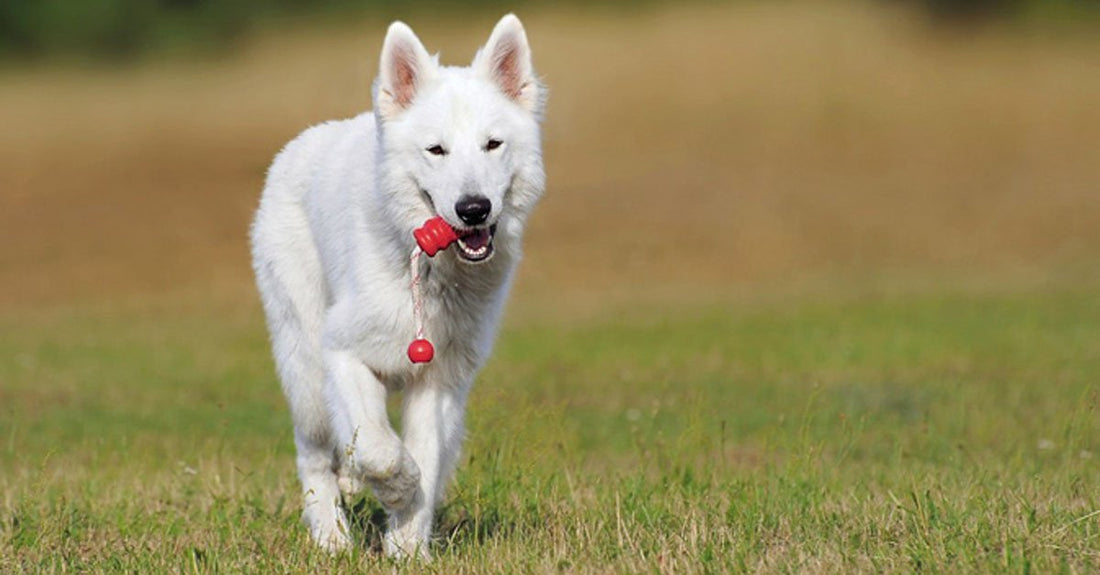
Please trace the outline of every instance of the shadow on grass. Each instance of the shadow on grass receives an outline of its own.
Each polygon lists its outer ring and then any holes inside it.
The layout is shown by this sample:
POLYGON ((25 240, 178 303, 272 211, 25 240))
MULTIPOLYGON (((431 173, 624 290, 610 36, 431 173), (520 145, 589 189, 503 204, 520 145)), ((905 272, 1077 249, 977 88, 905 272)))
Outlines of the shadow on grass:
POLYGON ((355 538, 359 539, 366 550, 373 554, 382 554, 382 540, 387 524, 386 513, 379 503, 371 495, 364 495, 349 503, 345 501, 345 506, 351 528, 355 538))
MULTIPOLYGON (((538 529, 542 522, 542 514, 535 504, 519 510, 500 501, 487 501, 481 498, 469 499, 460 494, 448 500, 437 510, 433 532, 432 554, 436 556, 447 555, 482 546, 492 540, 512 537, 518 534, 538 529)), ((344 505, 354 537, 360 544, 360 549, 370 554, 381 555, 383 551, 383 538, 388 526, 386 511, 369 491, 351 501, 345 501, 344 505)))
POLYGON ((510 519, 499 508, 479 506, 472 509, 463 501, 456 501, 443 508, 436 521, 435 532, 439 537, 438 552, 442 554, 456 552, 471 546, 478 546, 499 536, 507 537, 521 527, 514 519, 510 519))
MULTIPOLYGON (((433 553, 448 554, 473 546, 478 546, 498 537, 508 537, 537 522, 529 516, 520 521, 496 507, 487 507, 481 504, 472 507, 464 501, 457 501, 446 504, 438 513, 433 531, 434 538, 433 553)), ((372 497, 367 495, 345 505, 351 527, 356 538, 362 542, 362 548, 369 553, 381 555, 383 547, 382 540, 387 527, 387 515, 379 503, 372 497)))

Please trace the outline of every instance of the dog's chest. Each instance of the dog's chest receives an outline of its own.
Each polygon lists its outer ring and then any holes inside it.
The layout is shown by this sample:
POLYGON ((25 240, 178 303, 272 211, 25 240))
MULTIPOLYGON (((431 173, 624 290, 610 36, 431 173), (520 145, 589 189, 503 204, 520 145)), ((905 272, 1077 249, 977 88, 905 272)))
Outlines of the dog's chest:
POLYGON ((421 299, 420 322, 418 326, 411 286, 374 286, 360 294, 356 311, 359 319, 353 323, 358 332, 359 354, 374 371, 388 381, 400 384, 416 378, 425 371, 408 360, 407 350, 410 343, 421 336, 429 340, 435 348, 435 357, 430 365, 456 367, 463 371, 480 365, 488 356, 505 294, 500 282, 488 274, 472 278, 455 278, 437 270, 424 274, 421 280, 421 299))

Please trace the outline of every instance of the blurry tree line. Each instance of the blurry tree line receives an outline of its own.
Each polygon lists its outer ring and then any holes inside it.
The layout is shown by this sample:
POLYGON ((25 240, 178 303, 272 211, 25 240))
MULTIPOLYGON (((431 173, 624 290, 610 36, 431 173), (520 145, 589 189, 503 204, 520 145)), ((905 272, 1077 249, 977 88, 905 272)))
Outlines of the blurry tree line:
MULTIPOLYGON (((55 54, 76 55, 89 58, 128 58, 150 51, 176 48, 190 50, 216 49, 231 42, 262 21, 285 16, 359 12, 388 17, 412 11, 453 11, 485 8, 512 9, 518 4, 534 4, 535 0, 328 0, 0 0, 0 57, 34 57, 55 54)), ((1059 16, 1096 13, 1100 0, 880 0, 915 4, 932 16, 934 21, 969 22, 1043 14, 1059 16)), ((627 7, 675 0, 599 0, 600 4, 627 7)), ((582 0, 570 0, 577 7, 593 3, 582 0)))
POLYGON ((1100 9, 1100 0, 899 0, 918 5, 938 22, 961 23, 971 23, 999 19, 1022 18, 1068 19, 1077 17, 1095 19, 1100 9))
POLYGON ((36 56, 50 54, 74 54, 95 58, 108 57, 125 58, 154 49, 175 48, 199 49, 220 47, 240 36, 259 21, 283 15, 348 9, 378 4, 377 0, 34 0, 0 0, 0 56, 36 56))

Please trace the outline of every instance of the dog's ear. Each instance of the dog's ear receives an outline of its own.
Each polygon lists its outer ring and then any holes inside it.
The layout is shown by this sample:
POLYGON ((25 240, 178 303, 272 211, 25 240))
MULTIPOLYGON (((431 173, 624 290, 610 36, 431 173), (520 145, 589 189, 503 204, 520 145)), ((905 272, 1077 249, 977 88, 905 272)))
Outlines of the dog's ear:
POLYGON ((508 14, 497 23, 487 43, 474 57, 473 68, 488 78, 506 95, 522 107, 535 114, 540 114, 543 102, 543 89, 534 72, 531 60, 531 52, 523 25, 514 14, 508 14))
POLYGON ((375 88, 375 107, 383 120, 388 120, 398 115, 410 105, 418 92, 434 74, 437 65, 413 31, 403 22, 395 21, 389 28, 383 44, 378 77, 375 88))

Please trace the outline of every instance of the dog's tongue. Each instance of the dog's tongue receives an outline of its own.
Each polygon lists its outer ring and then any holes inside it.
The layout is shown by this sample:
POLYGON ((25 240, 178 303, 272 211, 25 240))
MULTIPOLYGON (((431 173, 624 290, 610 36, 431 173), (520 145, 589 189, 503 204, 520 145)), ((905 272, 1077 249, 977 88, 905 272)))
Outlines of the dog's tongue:
POLYGON ((491 238, 489 229, 478 229, 469 232, 461 237, 463 242, 469 249, 477 251, 488 244, 491 238))

